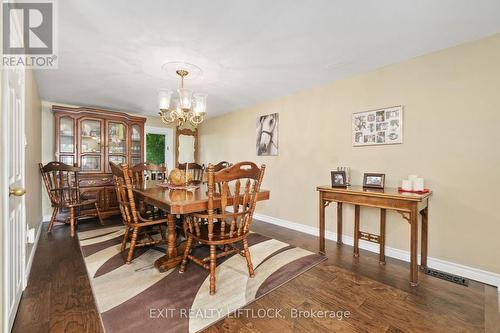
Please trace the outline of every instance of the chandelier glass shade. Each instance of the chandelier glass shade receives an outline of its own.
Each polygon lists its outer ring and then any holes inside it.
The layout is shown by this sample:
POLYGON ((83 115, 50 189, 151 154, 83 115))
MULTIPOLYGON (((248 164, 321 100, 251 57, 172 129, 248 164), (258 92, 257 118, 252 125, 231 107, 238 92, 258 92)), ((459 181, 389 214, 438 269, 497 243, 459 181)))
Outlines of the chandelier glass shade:
POLYGON ((185 70, 177 70, 176 72, 181 78, 181 87, 176 90, 176 95, 172 90, 164 89, 160 89, 158 95, 159 113, 162 121, 167 124, 171 124, 177 121, 179 126, 181 126, 187 122, 191 123, 195 127, 203 122, 206 114, 207 100, 207 94, 195 93, 191 90, 184 88, 184 77, 190 73, 185 70))

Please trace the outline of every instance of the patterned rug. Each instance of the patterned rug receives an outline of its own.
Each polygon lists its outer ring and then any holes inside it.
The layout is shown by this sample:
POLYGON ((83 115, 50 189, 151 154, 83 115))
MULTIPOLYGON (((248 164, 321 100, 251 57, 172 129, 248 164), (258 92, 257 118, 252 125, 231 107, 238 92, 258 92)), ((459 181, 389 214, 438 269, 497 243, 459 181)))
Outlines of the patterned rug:
MULTIPOLYGON (((198 332, 242 307, 259 298, 318 264, 326 258, 303 249, 297 248, 283 242, 255 233, 250 234, 248 238, 251 256, 255 271, 255 278, 249 278, 245 258, 237 254, 219 259, 216 272, 216 295, 209 296, 209 273, 194 263, 188 263, 185 274, 179 274, 177 267, 161 274, 153 266, 154 261, 165 254, 165 248, 143 248, 136 250, 135 258, 130 265, 125 265, 119 250, 123 233, 124 226, 116 226, 77 233, 80 245, 104 328, 107 333, 124 332, 198 332)), ((208 250, 205 246, 193 250, 196 256, 208 256, 208 250)))

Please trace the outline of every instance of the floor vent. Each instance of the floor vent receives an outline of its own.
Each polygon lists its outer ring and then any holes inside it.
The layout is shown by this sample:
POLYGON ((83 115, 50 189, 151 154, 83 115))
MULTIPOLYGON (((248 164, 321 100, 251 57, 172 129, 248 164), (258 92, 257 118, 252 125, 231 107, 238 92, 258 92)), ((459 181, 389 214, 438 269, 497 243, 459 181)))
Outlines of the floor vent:
POLYGON ((469 283, 469 280, 463 277, 444 272, 434 269, 430 268, 426 268, 425 270, 425 274, 441 279, 457 284, 461 285, 466 286, 468 287, 469 283))

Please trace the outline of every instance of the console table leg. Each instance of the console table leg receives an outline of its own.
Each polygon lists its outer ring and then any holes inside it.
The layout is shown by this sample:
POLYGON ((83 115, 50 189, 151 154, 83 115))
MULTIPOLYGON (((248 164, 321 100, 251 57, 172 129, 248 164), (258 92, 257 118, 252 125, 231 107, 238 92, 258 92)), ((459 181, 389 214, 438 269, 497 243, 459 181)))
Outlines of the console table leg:
POLYGON ((379 238, 380 243, 379 258, 379 263, 381 264, 385 264, 385 236, 386 230, 385 232, 386 226, 386 209, 382 208, 380 212, 380 240, 379 238))
POLYGON ((427 266, 427 260, 428 238, 428 207, 427 207, 421 211, 422 220, 422 224, 421 245, 421 270, 425 270, 427 266))
POLYGON ((418 267, 417 263, 418 231, 418 213, 416 208, 413 208, 410 214, 410 227, 411 231, 410 240, 410 286, 417 286, 418 282, 418 267))
POLYGON ((355 212, 354 231, 354 255, 355 257, 359 257, 359 240, 360 220, 360 207, 359 205, 355 205, 355 212))
POLYGON ((319 253, 324 255, 325 253, 325 205, 322 194, 320 191, 319 196, 319 253))
POLYGON ((337 204, 337 245, 342 245, 342 227, 343 229, 342 223, 343 225, 342 216, 342 204, 343 203, 339 202, 337 204))

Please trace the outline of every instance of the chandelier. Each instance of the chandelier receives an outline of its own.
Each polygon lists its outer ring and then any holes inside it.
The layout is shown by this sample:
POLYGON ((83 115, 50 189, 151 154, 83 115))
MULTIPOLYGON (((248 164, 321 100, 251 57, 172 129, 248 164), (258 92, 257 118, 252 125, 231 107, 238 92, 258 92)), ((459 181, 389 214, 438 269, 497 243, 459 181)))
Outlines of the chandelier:
POLYGON ((175 71, 181 78, 181 88, 177 89, 177 94, 173 96, 173 91, 166 89, 159 89, 158 99, 161 119, 165 124, 171 124, 178 120, 178 126, 182 126, 184 123, 189 122, 195 127, 204 121, 206 110, 207 94, 199 93, 193 94, 193 91, 184 88, 184 78, 190 73, 186 70, 180 69, 175 71))

